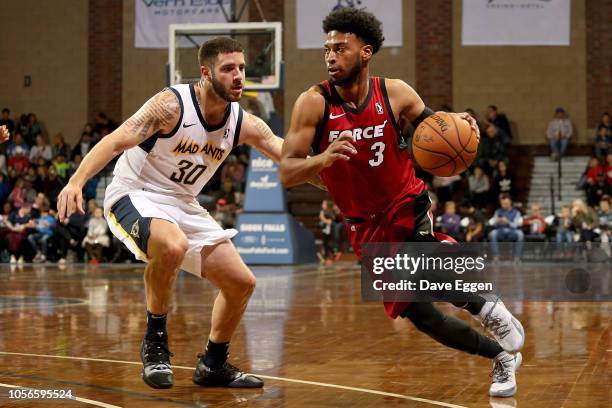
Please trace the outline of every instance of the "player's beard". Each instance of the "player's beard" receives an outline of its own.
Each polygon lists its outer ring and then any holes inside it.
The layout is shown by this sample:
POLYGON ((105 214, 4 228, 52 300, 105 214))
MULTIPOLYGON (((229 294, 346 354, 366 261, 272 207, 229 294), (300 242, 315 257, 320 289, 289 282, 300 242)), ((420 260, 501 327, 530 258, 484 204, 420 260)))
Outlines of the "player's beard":
POLYGON ((235 97, 231 95, 229 90, 225 88, 223 84, 215 77, 213 72, 211 76, 211 81, 213 89, 218 96, 224 100, 228 102, 236 102, 240 100, 241 96, 235 97))
POLYGON ((362 68, 362 62, 358 57, 356 61, 353 65, 345 78, 336 79, 330 78, 330 83, 333 85, 339 85, 339 86, 348 84, 354 82, 358 78, 362 68))

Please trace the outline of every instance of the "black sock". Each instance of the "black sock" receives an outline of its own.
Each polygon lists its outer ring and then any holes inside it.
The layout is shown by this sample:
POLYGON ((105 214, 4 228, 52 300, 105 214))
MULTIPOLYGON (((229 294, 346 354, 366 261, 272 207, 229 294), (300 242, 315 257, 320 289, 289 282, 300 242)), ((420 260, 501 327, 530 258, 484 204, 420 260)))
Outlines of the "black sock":
POLYGON ((203 360, 204 364, 208 367, 212 369, 217 369, 223 366, 226 361, 228 357, 229 342, 222 343, 218 343, 212 342, 209 338, 208 342, 203 360))
POLYGON ((157 315, 152 313, 147 310, 147 328, 146 337, 152 337, 157 336, 162 337, 166 332, 166 328, 167 314, 157 315), (163 333, 161 335, 158 333, 163 333))

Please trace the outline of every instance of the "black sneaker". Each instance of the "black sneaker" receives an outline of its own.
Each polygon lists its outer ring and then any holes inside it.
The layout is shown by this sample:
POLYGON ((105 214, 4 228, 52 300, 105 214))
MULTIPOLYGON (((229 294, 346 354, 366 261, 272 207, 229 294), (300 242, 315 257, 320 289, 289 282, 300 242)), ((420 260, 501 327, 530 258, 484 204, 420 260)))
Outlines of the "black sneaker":
POLYGON ((199 358, 197 366, 193 375, 193 382, 198 385, 212 387, 250 388, 259 388, 263 387, 264 382, 256 376, 244 373, 226 361, 221 368, 213 370, 204 364, 202 355, 198 355, 199 358))
POLYGON ((141 346, 141 359, 143 363, 142 376, 145 383, 151 387, 159 389, 170 388, 173 384, 173 374, 170 363, 170 357, 173 356, 168 347, 168 338, 166 333, 160 332, 159 338, 145 337, 141 346))

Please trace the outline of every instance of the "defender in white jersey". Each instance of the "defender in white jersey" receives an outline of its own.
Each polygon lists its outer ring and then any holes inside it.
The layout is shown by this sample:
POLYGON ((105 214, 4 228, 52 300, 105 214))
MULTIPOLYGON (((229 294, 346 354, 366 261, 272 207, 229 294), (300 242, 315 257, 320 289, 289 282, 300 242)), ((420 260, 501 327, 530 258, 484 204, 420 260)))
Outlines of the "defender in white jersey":
POLYGON ((193 377, 194 383, 205 386, 262 387, 264 382, 257 377, 245 374, 227 362, 229 343, 255 287, 255 277, 241 259, 230 239, 237 231, 222 229, 196 201, 195 197, 234 147, 240 143, 246 143, 256 148, 276 162, 280 160, 282 140, 274 135, 263 121, 243 111, 237 102, 241 97, 245 74, 243 47, 233 39, 221 37, 204 43, 198 52, 202 80, 197 85, 179 85, 162 91, 145 103, 142 108, 112 133, 101 140, 83 160, 80 166, 58 197, 58 213, 61 220, 76 210, 82 212, 82 188, 86 181, 102 169, 114 157, 123 153, 115 168, 113 181, 107 188, 104 206, 110 228, 138 258, 147 262, 144 275, 147 307, 147 331, 141 347, 142 375, 145 382, 153 388, 167 388, 173 385, 166 321, 171 291, 179 268, 208 279, 220 289, 213 307, 211 329, 205 353, 199 359, 193 377))

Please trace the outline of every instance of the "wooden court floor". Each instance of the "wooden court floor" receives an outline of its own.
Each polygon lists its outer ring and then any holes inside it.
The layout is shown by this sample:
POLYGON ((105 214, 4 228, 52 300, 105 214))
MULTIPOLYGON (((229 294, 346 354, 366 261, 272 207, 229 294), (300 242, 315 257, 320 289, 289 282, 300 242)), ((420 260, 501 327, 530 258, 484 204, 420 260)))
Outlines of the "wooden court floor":
MULTIPOLYGON (((263 390, 238 390, 198 387, 191 382, 192 370, 207 338, 214 291, 209 283, 183 273, 178 281, 169 320, 170 347, 174 355, 175 386, 168 390, 152 390, 140 378, 139 346, 145 329, 145 310, 141 266, 68 266, 61 271, 56 265, 14 267, 0 265, 0 407, 235 407, 535 407, 612 407, 612 334, 612 303, 505 302, 522 321, 527 334, 523 365, 518 373, 519 391, 514 398, 490 399, 487 394, 492 366, 488 360, 445 349, 417 331, 406 320, 388 320, 380 304, 360 302, 359 270, 351 263, 330 267, 255 267, 258 286, 230 349, 232 362, 247 371, 261 375, 267 381, 263 390), (21 400, 9 397, 14 386, 38 390, 70 390, 74 400, 21 400)), ((464 313, 443 305, 445 309, 467 319, 464 313)))

